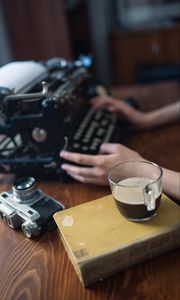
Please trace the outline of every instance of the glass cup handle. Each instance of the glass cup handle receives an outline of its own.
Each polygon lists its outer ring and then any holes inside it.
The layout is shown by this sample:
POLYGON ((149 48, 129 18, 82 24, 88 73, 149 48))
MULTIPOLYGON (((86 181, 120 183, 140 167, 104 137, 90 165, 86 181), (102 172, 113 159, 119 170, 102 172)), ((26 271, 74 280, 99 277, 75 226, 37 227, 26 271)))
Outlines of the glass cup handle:
POLYGON ((150 211, 155 209, 156 200, 155 198, 154 191, 148 186, 146 187, 145 187, 144 191, 145 205, 147 206, 147 210, 150 211))

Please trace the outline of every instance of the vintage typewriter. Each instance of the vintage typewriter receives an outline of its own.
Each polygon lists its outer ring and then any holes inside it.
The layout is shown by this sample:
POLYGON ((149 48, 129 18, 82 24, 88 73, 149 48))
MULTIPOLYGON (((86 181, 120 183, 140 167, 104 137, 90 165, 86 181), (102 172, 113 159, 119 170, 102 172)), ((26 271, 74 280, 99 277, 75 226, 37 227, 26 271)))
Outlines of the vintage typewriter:
MULTIPOLYGON (((62 160, 59 155, 60 151, 65 148, 71 151, 83 153, 94 154, 98 153, 100 145, 104 142, 115 141, 115 134, 118 122, 116 117, 106 112, 102 111, 97 112, 92 109, 89 103, 89 99, 101 93, 107 93, 107 88, 103 85, 97 82, 89 71, 89 67, 91 63, 90 57, 82 57, 76 61, 70 62, 60 58, 53 58, 44 62, 27 61, 10 63, 0 68, 0 173, 14 173, 21 176, 28 175, 35 176, 40 178, 44 177, 51 178, 55 176, 63 179, 65 175, 61 168, 62 160)), ((122 140, 125 130, 123 125, 118 130, 118 140, 122 140)))

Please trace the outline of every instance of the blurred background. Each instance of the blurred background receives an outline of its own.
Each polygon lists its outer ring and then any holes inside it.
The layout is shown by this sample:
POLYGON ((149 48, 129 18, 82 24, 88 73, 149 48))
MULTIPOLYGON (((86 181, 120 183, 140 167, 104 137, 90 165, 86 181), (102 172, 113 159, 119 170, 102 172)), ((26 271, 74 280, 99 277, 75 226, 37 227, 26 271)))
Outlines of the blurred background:
POLYGON ((19 0, 0 0, 0 66, 15 60, 45 60, 52 57, 62 57, 69 60, 77 59, 80 54, 92 54, 94 59, 93 70, 97 78, 108 85, 126 85, 138 83, 154 82, 164 80, 180 79, 180 0, 39 0, 35 1, 19 0))

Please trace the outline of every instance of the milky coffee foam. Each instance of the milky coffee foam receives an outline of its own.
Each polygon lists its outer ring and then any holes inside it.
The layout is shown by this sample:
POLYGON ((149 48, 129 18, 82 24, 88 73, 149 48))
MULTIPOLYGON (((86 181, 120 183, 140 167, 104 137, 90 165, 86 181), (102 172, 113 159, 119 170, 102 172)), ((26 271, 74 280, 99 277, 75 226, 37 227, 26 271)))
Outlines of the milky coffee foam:
MULTIPOLYGON (((143 191, 144 187, 153 182, 153 180, 148 178, 142 177, 131 177, 133 178, 128 178, 123 180, 118 183, 118 184, 122 186, 115 186, 113 190, 113 195, 116 200, 121 202, 124 203, 134 205, 140 204, 144 204, 144 195, 143 191)), ((153 195, 154 199, 157 199, 161 193, 158 188, 158 184, 156 183, 152 183, 154 184, 150 186, 153 190, 153 195)))

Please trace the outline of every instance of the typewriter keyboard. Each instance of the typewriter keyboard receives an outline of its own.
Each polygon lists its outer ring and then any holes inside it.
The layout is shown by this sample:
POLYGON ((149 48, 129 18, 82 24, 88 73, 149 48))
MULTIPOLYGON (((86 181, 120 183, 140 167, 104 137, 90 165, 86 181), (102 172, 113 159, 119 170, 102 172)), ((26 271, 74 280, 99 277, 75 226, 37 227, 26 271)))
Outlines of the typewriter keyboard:
POLYGON ((111 139, 115 129, 117 121, 117 117, 105 112, 101 111, 97 112, 92 109, 90 109, 83 119, 79 126, 75 132, 72 139, 71 150, 72 151, 76 152, 94 154, 98 152, 99 150, 100 145, 105 142, 110 142, 111 139))

